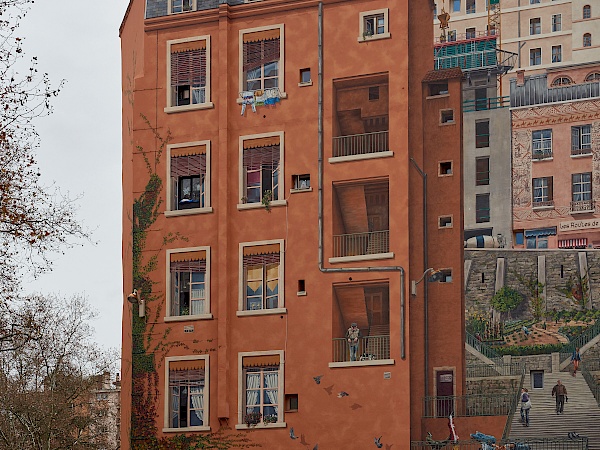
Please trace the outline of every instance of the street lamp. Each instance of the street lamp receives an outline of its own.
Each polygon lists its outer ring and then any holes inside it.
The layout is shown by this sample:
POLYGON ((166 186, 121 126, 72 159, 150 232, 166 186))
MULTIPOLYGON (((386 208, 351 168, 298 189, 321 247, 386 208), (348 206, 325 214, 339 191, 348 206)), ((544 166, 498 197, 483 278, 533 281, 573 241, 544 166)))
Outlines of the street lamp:
POLYGON ((424 271, 421 277, 417 280, 411 280, 411 295, 416 297, 417 293, 417 285, 422 282, 425 277, 429 274, 431 275, 428 281, 431 282, 435 281, 439 281, 439 278, 435 276, 442 273, 440 269, 429 268, 424 271))
POLYGON ((138 309, 139 317, 145 317, 145 300, 141 299, 140 296, 139 292, 135 288, 132 293, 127 296, 127 300, 132 304, 138 304, 138 309))

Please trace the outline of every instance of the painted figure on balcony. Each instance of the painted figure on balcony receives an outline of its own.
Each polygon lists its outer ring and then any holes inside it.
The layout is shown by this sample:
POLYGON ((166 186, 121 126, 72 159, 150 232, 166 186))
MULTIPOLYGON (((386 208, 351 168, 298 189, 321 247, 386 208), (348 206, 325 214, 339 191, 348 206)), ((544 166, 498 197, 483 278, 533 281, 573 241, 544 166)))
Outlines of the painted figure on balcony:
POLYGON ((357 356, 359 344, 360 330, 357 326, 357 323, 353 322, 346 332, 346 338, 348 343, 350 354, 350 361, 357 361, 357 356))

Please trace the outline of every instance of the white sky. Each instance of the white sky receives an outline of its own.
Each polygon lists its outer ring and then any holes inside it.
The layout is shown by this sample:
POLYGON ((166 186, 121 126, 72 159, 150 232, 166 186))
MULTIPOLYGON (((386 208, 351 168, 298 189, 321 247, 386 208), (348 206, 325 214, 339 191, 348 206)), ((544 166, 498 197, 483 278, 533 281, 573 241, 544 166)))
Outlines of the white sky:
POLYGON ((36 128, 41 137, 41 145, 37 154, 44 184, 49 184, 53 181, 72 197, 83 196, 79 203, 78 219, 94 231, 93 238, 98 244, 87 243, 56 256, 54 270, 35 281, 27 283, 27 292, 54 293, 69 297, 74 294, 84 294, 99 313, 99 319, 93 323, 96 330, 96 340, 103 346, 121 348, 122 281, 121 258, 121 113, 120 44, 118 30, 129 0, 105 0, 98 2, 75 0, 36 0, 21 26, 20 36, 25 37, 24 50, 27 59, 37 55, 39 72, 47 72, 54 83, 66 80, 63 92, 53 101, 54 112, 50 117, 37 119, 36 128))

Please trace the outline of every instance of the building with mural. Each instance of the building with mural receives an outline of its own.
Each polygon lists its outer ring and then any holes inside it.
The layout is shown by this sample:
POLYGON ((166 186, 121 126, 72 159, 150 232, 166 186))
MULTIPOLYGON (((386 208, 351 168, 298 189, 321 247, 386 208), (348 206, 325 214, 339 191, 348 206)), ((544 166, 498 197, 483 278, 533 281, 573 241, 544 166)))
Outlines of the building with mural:
MULTIPOLYGON (((262 1, 131 0, 121 27, 123 98, 123 256, 124 282, 121 445, 123 449, 172 448, 180 442, 288 448, 299 443, 314 448, 368 448, 378 436, 382 445, 406 448, 430 431, 436 436, 446 435, 450 403, 437 403, 438 396, 463 396, 465 383, 462 223, 462 70, 433 70, 431 33, 423 24, 432 21, 433 1, 266 0, 262 1)), ((506 416, 485 418, 490 429, 501 435, 506 416)), ((472 417, 462 417, 460 424, 465 433, 478 429, 472 417)))

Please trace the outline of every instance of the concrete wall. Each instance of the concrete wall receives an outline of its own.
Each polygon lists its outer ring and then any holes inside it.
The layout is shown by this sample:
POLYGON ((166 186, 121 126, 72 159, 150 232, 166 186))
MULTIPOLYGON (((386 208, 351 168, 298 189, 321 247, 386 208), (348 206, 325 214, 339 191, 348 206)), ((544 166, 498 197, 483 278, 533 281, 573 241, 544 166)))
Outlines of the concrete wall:
MULTIPOLYGON (((532 273, 538 274, 538 256, 545 256, 546 310, 552 311, 555 307, 557 311, 569 309, 579 309, 578 305, 559 291, 571 277, 575 278, 579 271, 578 252, 574 250, 547 250, 537 251, 492 249, 490 250, 478 249, 465 250, 465 260, 471 260, 471 267, 468 277, 465 294, 466 300, 466 308, 469 312, 478 311, 488 311, 490 307, 490 301, 495 292, 494 287, 496 276, 496 262, 498 258, 505 258, 505 285, 515 289, 525 294, 525 290, 514 275, 516 271, 526 276, 532 273)), ((600 283, 600 251, 592 250, 586 250, 586 254, 591 288, 591 296, 592 306, 597 309, 600 305, 600 289, 596 288, 600 283)), ((527 318, 533 317, 526 301, 512 315, 527 318)))
MULTIPOLYGON (((493 235, 502 234, 505 238, 507 247, 512 246, 511 195, 511 178, 510 137, 506 130, 510 129, 510 112, 507 107, 482 111, 465 112, 463 117, 464 155, 464 226, 465 230, 474 230, 482 228, 493 228, 493 235), (476 194, 490 193, 490 222, 476 223, 476 194), (476 186, 476 158, 484 156, 489 156, 490 178, 489 185, 476 186), (489 147, 481 148, 476 148, 475 135, 477 121, 489 119, 490 137, 489 147)), ((474 90, 465 81, 464 88, 464 99, 474 100, 474 90)), ((488 97, 496 97, 495 83, 492 88, 488 90, 488 97)))

